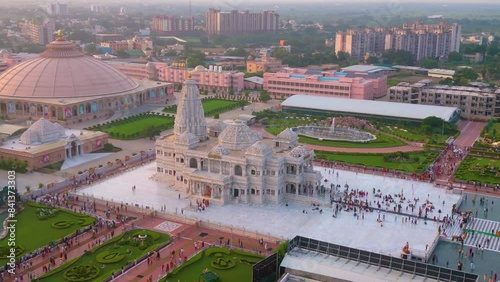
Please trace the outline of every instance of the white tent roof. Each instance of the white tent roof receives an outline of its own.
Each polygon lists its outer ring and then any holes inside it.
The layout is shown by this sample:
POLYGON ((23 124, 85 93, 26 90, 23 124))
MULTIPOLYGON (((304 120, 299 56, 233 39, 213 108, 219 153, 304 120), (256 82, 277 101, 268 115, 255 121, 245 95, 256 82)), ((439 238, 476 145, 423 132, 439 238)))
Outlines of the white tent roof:
POLYGON ((305 95, 295 95, 285 100, 282 104, 283 107, 322 110, 326 111, 350 113, 401 118, 420 120, 433 116, 440 118, 446 121, 452 120, 455 115, 460 112, 459 108, 438 106, 413 104, 365 100, 350 99, 344 98, 336 98, 305 95))

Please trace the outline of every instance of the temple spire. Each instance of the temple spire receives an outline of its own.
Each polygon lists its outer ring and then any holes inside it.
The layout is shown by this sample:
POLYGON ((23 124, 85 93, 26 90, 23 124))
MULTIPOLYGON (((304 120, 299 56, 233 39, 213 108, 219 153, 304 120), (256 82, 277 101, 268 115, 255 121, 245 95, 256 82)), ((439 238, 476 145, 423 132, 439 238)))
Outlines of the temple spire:
POLYGON ((187 79, 183 84, 183 87, 181 91, 181 98, 178 104, 174 125, 174 133, 177 137, 186 131, 195 135, 202 141, 207 139, 207 127, 202 104, 201 98, 199 94, 199 90, 195 81, 191 79, 187 79))

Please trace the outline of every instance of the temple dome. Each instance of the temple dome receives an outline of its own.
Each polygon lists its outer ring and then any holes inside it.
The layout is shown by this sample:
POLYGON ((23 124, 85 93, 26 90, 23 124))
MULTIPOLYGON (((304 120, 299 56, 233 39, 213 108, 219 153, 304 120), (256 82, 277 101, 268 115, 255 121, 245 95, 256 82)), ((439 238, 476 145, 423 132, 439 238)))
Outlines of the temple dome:
POLYGON ((37 57, 13 66, 5 71, 0 76, 0 96, 9 96, 25 98, 74 98, 117 94, 135 89, 139 86, 136 82, 110 65, 86 55, 76 49, 76 45, 63 39, 59 39, 47 45, 47 49, 37 57))
POLYGON ((231 150, 237 150, 241 151, 246 149, 263 137, 258 133, 249 128, 246 124, 238 122, 233 122, 225 129, 221 132, 218 138, 219 144, 231 150))
POLYGON ((261 141, 258 141, 255 143, 247 149, 246 154, 247 155, 260 156, 264 156, 269 154, 272 153, 272 150, 268 145, 261 141))
POLYGON ((21 135, 20 139, 20 143, 27 145, 41 144, 55 141, 65 137, 65 129, 60 125, 56 123, 52 123, 44 118, 43 117, 34 123, 21 135))
POLYGON ((204 66, 200 65, 199 65, 195 67, 194 70, 195 71, 205 71, 206 70, 204 66))
POLYGON ((224 129, 228 127, 228 124, 220 120, 219 119, 216 123, 210 126, 209 127, 210 132, 222 132, 224 129))
POLYGON ((291 142, 293 141, 297 141, 298 139, 298 134, 289 128, 287 128, 284 130, 279 134, 278 133, 277 139, 291 142))
POLYGON ((299 145, 291 150, 290 153, 289 153, 291 157, 299 158, 303 157, 309 153, 307 149, 304 145, 299 145))
POLYGON ((220 145, 216 145, 215 147, 210 150, 209 155, 215 155, 219 156, 228 155, 229 153, 229 151, 227 149, 220 145))

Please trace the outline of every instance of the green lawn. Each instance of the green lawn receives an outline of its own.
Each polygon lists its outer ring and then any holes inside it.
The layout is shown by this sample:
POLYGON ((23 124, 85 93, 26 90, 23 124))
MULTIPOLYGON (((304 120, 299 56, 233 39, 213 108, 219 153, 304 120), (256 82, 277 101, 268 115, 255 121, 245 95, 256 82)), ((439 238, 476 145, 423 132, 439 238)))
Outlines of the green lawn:
POLYGON ((423 172, 426 167, 431 164, 438 154, 437 152, 425 151, 408 153, 409 158, 413 160, 405 162, 389 162, 384 160, 384 157, 389 154, 372 154, 342 153, 319 151, 315 151, 316 158, 331 161, 343 162, 351 164, 363 165, 371 167, 394 169, 402 171, 419 173, 423 172))
MULTIPOLYGON (((47 245, 51 242, 55 241, 72 234, 75 230, 83 228, 95 222, 95 218, 90 217, 62 209, 54 209, 47 206, 31 203, 24 204, 24 209, 15 216, 18 222, 16 226, 16 244, 20 247, 16 250, 18 258, 27 253, 47 245)), ((6 256, 8 252, 7 240, 5 238, 0 241, 0 262, 3 266, 7 261, 6 256)))
POLYGON ((147 137, 150 130, 159 131, 156 133, 172 128, 174 124, 174 117, 150 114, 142 114, 113 121, 103 125, 99 125, 88 128, 90 130, 102 131, 108 133, 111 138, 127 140, 147 137))
POLYGON ((202 273, 207 269, 211 272, 219 276, 221 282, 229 282, 236 281, 241 282, 252 281, 252 265, 263 259, 263 257, 255 254, 243 252, 238 250, 231 250, 223 248, 215 247, 214 248, 210 248, 196 255, 180 267, 167 275, 169 276, 159 281, 174 281, 187 282, 200 281, 199 278, 202 273))
POLYGON ((481 135, 483 138, 484 136, 485 138, 486 132, 488 137, 493 139, 496 141, 500 140, 500 122, 493 122, 490 129, 488 133, 484 129, 481 135))
MULTIPOLYGON (((202 104, 205 116, 213 116, 216 114, 220 114, 243 106, 248 105, 248 102, 239 100, 234 100, 212 99, 203 99, 202 104)), ((172 106, 164 107, 163 112, 170 113, 177 113, 177 104, 172 106)))
POLYGON ((148 230, 134 230, 119 235, 102 245, 95 248, 81 256, 75 259, 70 261, 40 277, 37 281, 52 281, 56 282, 71 281, 102 281, 115 273, 119 272, 121 268, 138 259, 162 244, 167 242, 171 239, 168 235, 148 230), (140 239, 143 235, 147 235, 144 239, 140 239))
POLYGON ((455 179, 459 180, 472 181, 484 183, 496 184, 500 184, 500 160, 471 156, 467 156, 458 169, 455 174, 455 179))
POLYGON ((434 134, 428 135, 420 132, 416 128, 408 127, 397 128, 393 126, 380 126, 376 128, 384 132, 400 137, 408 141, 413 142, 437 143, 438 144, 444 143, 451 135, 456 135, 459 131, 450 132, 443 134, 434 134))

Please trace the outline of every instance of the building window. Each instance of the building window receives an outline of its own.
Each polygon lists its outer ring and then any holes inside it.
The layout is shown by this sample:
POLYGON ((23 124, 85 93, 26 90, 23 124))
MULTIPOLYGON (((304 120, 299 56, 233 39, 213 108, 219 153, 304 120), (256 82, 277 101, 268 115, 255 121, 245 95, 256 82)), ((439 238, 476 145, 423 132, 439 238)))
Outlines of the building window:
POLYGON ((251 175, 255 175, 254 176, 256 175, 256 170, 251 169, 253 170, 251 170, 251 175))
POLYGON ((240 165, 236 165, 234 169, 234 174, 238 176, 242 176, 242 167, 240 165))

